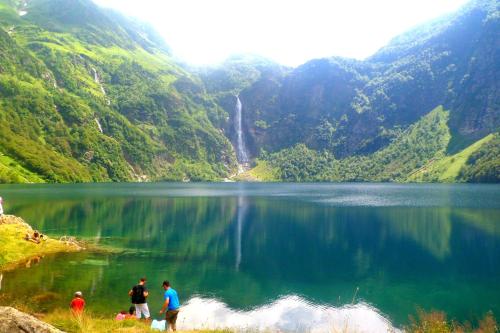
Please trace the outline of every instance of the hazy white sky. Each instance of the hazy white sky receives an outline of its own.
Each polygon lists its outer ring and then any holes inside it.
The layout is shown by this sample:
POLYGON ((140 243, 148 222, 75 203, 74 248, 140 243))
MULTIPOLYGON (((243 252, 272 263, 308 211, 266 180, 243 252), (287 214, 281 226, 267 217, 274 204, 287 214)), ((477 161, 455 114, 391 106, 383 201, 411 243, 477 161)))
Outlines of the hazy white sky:
POLYGON ((286 65, 296 66, 314 58, 340 56, 362 59, 370 55, 389 42, 391 38, 418 24, 456 10, 469 0, 257 0, 94 0, 97 4, 118 9, 124 13, 150 23, 161 33, 176 55, 187 62, 194 64, 212 64, 222 61, 232 54, 249 53, 265 56, 286 65))

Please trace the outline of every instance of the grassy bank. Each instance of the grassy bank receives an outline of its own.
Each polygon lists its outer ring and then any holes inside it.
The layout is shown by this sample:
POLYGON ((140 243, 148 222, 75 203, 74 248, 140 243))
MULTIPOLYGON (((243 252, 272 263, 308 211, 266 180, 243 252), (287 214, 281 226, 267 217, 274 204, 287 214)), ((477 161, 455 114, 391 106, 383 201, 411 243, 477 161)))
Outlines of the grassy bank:
POLYGON ((475 324, 469 322, 461 323, 453 320, 449 320, 444 312, 437 311, 427 312, 419 310, 416 317, 412 316, 409 317, 410 324, 404 328, 405 332, 412 333, 463 333, 467 332, 476 333, 495 333, 499 332, 499 327, 492 313, 487 314, 475 324))
POLYGON ((277 174, 277 170, 272 167, 267 161, 263 160, 257 160, 255 166, 251 169, 235 177, 236 182, 237 181, 264 182, 274 182, 279 180, 277 174))
MULTIPOLYGON (((134 320, 118 321, 109 318, 105 318, 86 313, 80 317, 75 317, 67 310, 58 310, 41 317, 42 320, 60 329, 69 333, 100 333, 123 332, 135 332, 140 333, 155 332, 149 328, 149 323, 134 320)), ((494 333, 499 332, 499 327, 494 317, 491 313, 487 314, 476 323, 471 323, 467 322, 463 323, 448 319, 445 313, 437 311, 430 312, 418 311, 417 316, 409 316, 409 324, 403 327, 403 332, 414 333, 460 333, 464 332, 479 333, 494 333)), ((234 331, 228 330, 196 330, 192 331, 178 331, 186 333, 188 332, 209 333, 228 333, 234 331)), ((343 333, 350 332, 347 328, 343 333)), ((336 331, 331 332, 341 333, 336 331)))
MULTIPOLYGON (((143 333, 156 332, 150 329, 150 322, 131 320, 117 321, 113 319, 101 317, 87 313, 79 317, 76 317, 66 310, 59 310, 44 316, 41 319, 59 329, 69 333, 104 333, 119 332, 126 333, 126 332, 143 333)), ((229 330, 197 330, 195 331, 178 331, 186 333, 190 332, 205 333, 229 333, 229 330)))
POLYGON ((16 267, 23 264, 29 265, 31 261, 37 260, 46 255, 64 252, 73 252, 80 251, 84 248, 75 241, 64 241, 53 239, 44 235, 44 239, 39 244, 24 239, 26 234, 33 235, 33 230, 31 226, 24 222, 21 218, 10 215, 4 215, 0 217, 0 270, 5 271, 16 267))

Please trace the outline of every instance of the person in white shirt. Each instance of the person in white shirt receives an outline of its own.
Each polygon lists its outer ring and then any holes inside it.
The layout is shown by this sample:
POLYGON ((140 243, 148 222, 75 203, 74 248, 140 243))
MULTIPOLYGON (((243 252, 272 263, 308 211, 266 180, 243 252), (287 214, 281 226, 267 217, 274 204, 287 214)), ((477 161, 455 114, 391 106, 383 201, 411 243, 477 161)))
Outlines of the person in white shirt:
POLYGON ((3 201, 2 197, 0 197, 0 218, 3 214, 3 207, 2 205, 3 201))

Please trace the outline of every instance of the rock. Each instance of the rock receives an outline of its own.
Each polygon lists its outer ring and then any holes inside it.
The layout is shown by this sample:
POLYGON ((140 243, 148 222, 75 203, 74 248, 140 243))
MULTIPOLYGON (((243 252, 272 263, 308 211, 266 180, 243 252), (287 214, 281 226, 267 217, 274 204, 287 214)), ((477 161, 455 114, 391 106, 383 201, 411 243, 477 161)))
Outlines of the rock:
POLYGON ((63 332, 48 324, 43 322, 36 318, 30 315, 26 314, 11 307, 4 307, 0 306, 0 332, 17 333, 63 333, 63 332))
POLYGON ((4 214, 0 216, 0 225, 3 224, 16 224, 24 226, 29 229, 32 230, 31 226, 24 221, 23 219, 13 215, 6 215, 4 214))

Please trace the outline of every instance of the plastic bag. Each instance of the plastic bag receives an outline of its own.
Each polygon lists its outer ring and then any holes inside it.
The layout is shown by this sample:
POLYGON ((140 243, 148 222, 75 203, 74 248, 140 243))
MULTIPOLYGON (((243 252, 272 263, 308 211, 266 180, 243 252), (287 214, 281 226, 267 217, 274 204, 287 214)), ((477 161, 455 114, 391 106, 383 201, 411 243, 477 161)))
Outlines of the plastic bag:
POLYGON ((151 325, 151 329, 155 330, 164 331, 166 330, 166 320, 155 320, 157 319, 153 320, 151 325))

